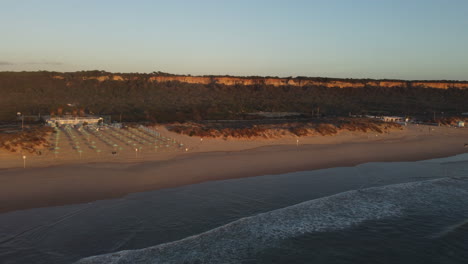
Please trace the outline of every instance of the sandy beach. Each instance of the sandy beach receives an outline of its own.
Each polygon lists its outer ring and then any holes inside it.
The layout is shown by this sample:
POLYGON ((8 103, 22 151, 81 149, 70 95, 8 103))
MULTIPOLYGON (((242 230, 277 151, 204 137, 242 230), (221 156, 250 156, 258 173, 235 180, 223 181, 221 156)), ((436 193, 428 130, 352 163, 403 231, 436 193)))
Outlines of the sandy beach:
POLYGON ((28 157, 26 169, 23 168, 23 161, 20 155, 2 152, 0 156, 0 212, 5 212, 23 209, 81 203, 124 196, 129 193, 167 188, 206 181, 284 173, 325 168, 356 165, 368 162, 391 161, 412 161, 449 156, 464 153, 468 151, 463 145, 468 142, 468 129, 410 125, 402 130, 396 130, 385 134, 345 132, 334 136, 317 136, 311 137, 252 140, 214 139, 190 137, 169 132, 162 126, 157 128, 162 134, 184 143, 184 147, 176 151, 160 152, 149 152, 136 156, 132 153, 123 153, 117 157, 104 153, 98 157, 76 157, 76 153, 63 153, 58 160, 46 155, 28 157))

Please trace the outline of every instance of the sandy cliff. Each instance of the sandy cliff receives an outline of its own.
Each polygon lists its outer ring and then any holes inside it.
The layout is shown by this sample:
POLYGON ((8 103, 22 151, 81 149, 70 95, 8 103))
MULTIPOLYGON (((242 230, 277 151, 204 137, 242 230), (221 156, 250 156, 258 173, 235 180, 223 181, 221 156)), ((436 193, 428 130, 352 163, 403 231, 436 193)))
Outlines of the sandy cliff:
MULTIPOLYGON (((141 78, 146 78, 150 82, 163 82, 176 81, 185 83, 204 84, 217 83, 227 85, 251 85, 262 84, 276 86, 283 86, 287 85, 300 87, 305 86, 319 86, 331 88, 362 88, 367 86, 372 87, 415 87, 426 88, 447 89, 451 88, 468 89, 468 82, 446 81, 411 81, 389 80, 383 80, 385 81, 366 79, 340 79, 312 78, 287 78, 265 77, 242 77, 220 76, 189 76, 179 75, 157 76, 146 76, 141 78)), ((106 81, 126 81, 138 79, 138 77, 131 77, 123 75, 105 75, 101 76, 97 76, 81 77, 85 80, 96 80, 101 82, 106 81)), ((64 76, 59 75, 52 77, 58 79, 64 79, 64 76)))

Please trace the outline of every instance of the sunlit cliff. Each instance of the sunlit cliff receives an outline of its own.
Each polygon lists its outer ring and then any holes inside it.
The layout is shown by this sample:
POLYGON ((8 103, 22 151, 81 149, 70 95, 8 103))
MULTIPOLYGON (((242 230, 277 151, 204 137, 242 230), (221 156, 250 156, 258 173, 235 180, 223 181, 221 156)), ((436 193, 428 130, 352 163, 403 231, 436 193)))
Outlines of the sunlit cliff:
MULTIPOLYGON (((317 78, 308 78, 304 77, 288 78, 266 77, 243 77, 221 76, 195 76, 173 75, 163 76, 159 75, 143 74, 141 76, 122 74, 124 75, 110 74, 109 75, 93 76, 82 76, 83 80, 114 81, 120 81, 133 80, 143 78, 150 82, 163 82, 176 81, 184 83, 201 84, 209 84, 214 83, 226 85, 261 85, 284 86, 313 86, 345 88, 382 87, 414 87, 427 88, 446 89, 453 88, 468 89, 468 82, 450 81, 412 81, 390 80, 354 79, 317 78)), ((56 75, 52 78, 61 79, 65 79, 65 75, 56 75)))

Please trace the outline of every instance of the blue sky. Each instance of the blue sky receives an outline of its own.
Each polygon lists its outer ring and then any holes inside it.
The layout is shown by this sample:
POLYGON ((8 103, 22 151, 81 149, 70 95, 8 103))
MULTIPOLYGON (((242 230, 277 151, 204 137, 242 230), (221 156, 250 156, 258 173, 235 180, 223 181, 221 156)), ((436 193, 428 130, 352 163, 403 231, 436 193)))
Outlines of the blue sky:
POLYGON ((406 0, 383 1, 379 0, 327 0, 319 1, 239 0, 235 1, 191 0, 152 1, 148 0, 123 1, 113 0, 21 0, 9 1, 0 0, 0 71, 43 70, 68 71, 97 69, 115 72, 145 72, 160 71, 185 74, 208 74, 339 77, 350 78, 438 79, 468 80, 468 1, 462 0, 406 0))

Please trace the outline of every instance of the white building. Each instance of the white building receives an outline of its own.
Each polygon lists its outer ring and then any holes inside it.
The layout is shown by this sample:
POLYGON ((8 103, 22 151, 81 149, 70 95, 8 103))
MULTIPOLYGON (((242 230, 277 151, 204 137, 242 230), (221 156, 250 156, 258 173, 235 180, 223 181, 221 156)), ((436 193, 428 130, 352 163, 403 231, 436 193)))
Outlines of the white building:
POLYGON ((82 125, 86 123, 86 124, 91 125, 97 125, 104 120, 102 119, 104 118, 95 116, 77 117, 68 116, 60 117, 44 116, 44 119, 47 124, 51 126, 62 125, 82 125))
POLYGON ((406 121, 406 118, 402 117, 394 116, 383 116, 382 119, 383 121, 388 122, 401 122, 401 123, 406 121))

